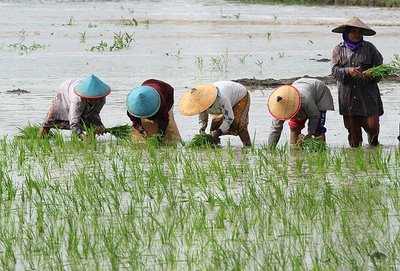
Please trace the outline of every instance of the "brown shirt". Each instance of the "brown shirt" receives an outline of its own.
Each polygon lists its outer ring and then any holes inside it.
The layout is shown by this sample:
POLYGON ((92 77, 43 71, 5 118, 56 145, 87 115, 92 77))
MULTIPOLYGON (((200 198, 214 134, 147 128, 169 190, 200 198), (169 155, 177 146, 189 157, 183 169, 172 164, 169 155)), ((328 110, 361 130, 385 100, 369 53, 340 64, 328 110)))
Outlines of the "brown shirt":
MULTIPOLYGON (((148 86, 154 88, 158 93, 160 97, 160 107, 157 113, 147 119, 153 120, 157 120, 159 127, 158 127, 160 132, 164 133, 169 123, 169 112, 173 105, 174 101, 174 88, 167 83, 156 79, 148 79, 142 83, 142 86, 148 86)), ((133 127, 140 132, 144 131, 141 121, 141 119, 133 116, 127 112, 128 116, 132 122, 133 127)))
POLYGON ((367 78, 356 79, 350 76, 348 71, 350 67, 360 67, 361 71, 364 71, 374 66, 382 65, 383 61, 383 58, 381 54, 371 42, 364 41, 363 45, 354 52, 349 49, 342 43, 339 44, 334 48, 332 58, 332 73, 337 82, 339 106, 339 114, 347 116, 362 116, 383 115, 383 106, 379 90, 377 83, 379 80, 367 78))

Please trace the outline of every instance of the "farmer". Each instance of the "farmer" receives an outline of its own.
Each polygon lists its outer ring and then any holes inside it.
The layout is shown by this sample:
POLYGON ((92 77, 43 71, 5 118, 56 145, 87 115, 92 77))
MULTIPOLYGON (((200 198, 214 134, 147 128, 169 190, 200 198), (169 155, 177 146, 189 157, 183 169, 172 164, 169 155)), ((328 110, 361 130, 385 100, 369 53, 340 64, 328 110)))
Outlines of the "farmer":
POLYGON ((186 92, 181 98, 179 104, 179 110, 184 115, 190 116, 199 114, 200 133, 205 133, 208 123, 208 114, 212 114, 212 121, 210 131, 213 143, 219 143, 221 135, 232 135, 239 136, 244 146, 251 146, 251 142, 248 130, 250 99, 249 93, 243 85, 232 81, 220 81, 210 84, 201 84, 186 92))
POLYGON ((132 122, 132 141, 143 141, 150 135, 161 135, 164 141, 167 142, 180 141, 181 137, 174 119, 173 109, 174 99, 174 88, 166 82, 154 79, 148 79, 142 83, 142 85, 131 90, 126 99, 127 109, 127 114, 132 122))
POLYGON ((367 69, 383 64, 383 58, 381 54, 373 44, 363 39, 363 36, 371 36, 377 33, 356 17, 352 17, 345 23, 333 29, 332 32, 338 33, 342 33, 343 40, 334 48, 332 58, 332 74, 337 81, 339 106, 339 112, 343 117, 344 126, 348 131, 348 142, 351 147, 358 147, 363 143, 361 127, 365 130, 368 136, 368 142, 370 146, 375 146, 379 145, 378 137, 379 133, 379 118, 384 112, 379 90, 377 83, 380 79, 373 79, 367 69))
POLYGON ((307 78, 301 78, 289 85, 283 85, 274 90, 269 97, 268 102, 268 110, 273 117, 272 124, 268 140, 268 146, 272 147, 277 145, 280 138, 285 120, 289 120, 290 134, 290 144, 296 144, 301 136, 301 130, 305 127, 305 123, 308 119, 308 131, 304 138, 309 138, 313 136, 320 138, 325 142, 325 136, 326 130, 325 126, 326 110, 334 110, 333 99, 329 88, 321 81, 317 79, 307 78))
POLYGON ((106 102, 106 97, 111 91, 110 87, 94 75, 92 75, 84 79, 71 79, 66 81, 61 84, 59 91, 57 91, 55 99, 53 100, 50 108, 39 132, 42 137, 47 134, 51 128, 72 130, 77 136, 83 140, 87 138, 84 132, 84 127, 94 127, 94 134, 102 134, 106 132, 106 129, 103 124, 100 117, 100 112, 106 102))

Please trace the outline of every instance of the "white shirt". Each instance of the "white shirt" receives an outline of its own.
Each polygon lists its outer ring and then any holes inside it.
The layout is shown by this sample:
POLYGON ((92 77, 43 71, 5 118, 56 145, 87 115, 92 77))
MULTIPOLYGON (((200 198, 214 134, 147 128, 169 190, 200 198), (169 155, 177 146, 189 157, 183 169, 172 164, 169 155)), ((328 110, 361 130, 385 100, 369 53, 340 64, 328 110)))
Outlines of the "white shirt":
POLYGON ((233 106, 237 104, 241 99, 247 95, 246 87, 238 83, 231 81, 220 81, 212 84, 217 87, 217 95, 216 99, 212 105, 205 111, 199 114, 199 122, 201 127, 203 128, 207 127, 208 121, 208 114, 217 115, 223 114, 224 118, 223 122, 219 129, 225 134, 229 129, 234 120, 233 106))

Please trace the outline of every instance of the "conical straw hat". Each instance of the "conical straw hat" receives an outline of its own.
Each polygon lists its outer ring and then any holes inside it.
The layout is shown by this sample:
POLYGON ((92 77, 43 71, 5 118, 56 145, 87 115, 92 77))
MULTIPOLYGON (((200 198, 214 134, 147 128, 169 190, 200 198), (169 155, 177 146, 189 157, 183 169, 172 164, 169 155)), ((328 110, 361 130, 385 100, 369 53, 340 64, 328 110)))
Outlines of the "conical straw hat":
POLYGON ((97 77, 93 74, 88 77, 82 80, 75 86, 74 91, 78 96, 85 98, 101 98, 106 96, 111 92, 111 88, 97 77))
POLYGON ((205 111, 213 104, 216 99, 217 95, 217 89, 215 85, 209 84, 201 84, 184 93, 179 102, 179 110, 183 115, 190 116, 198 114, 205 111))
POLYGON ((339 26, 333 29, 332 32, 339 33, 343 33, 345 29, 347 26, 351 27, 355 27, 363 29, 363 35, 368 36, 372 36, 376 34, 376 32, 367 25, 360 20, 359 18, 354 16, 355 17, 351 17, 346 23, 339 26))
POLYGON ((298 90, 294 87, 290 85, 285 85, 279 87, 273 91, 269 97, 268 102, 268 109, 270 113, 274 118, 282 120, 287 120, 292 118, 299 112, 301 105, 301 96, 298 90))

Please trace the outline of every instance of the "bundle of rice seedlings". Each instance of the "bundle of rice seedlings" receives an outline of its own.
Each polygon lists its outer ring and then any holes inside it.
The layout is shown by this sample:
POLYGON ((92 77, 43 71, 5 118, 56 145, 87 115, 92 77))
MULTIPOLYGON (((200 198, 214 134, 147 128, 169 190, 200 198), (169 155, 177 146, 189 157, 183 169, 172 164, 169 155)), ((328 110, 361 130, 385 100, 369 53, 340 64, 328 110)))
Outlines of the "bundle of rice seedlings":
POLYGON ((189 143, 188 146, 191 147, 204 147, 213 145, 212 138, 213 137, 209 134, 196 134, 189 143))
POLYGON ((158 147, 162 146, 164 143, 163 138, 161 134, 153 134, 155 135, 148 136, 146 139, 147 144, 151 146, 158 147))
POLYGON ((298 146, 298 147, 304 150, 311 151, 320 152, 318 151, 323 151, 327 150, 327 148, 326 144, 322 139, 316 138, 307 138, 302 140, 295 144, 298 146))
POLYGON ((121 125, 110 128, 107 128, 106 131, 112 135, 118 138, 125 139, 129 139, 131 135, 131 126, 126 124, 125 125, 121 125))
MULTIPOLYGON (((28 124, 27 126, 23 127, 17 127, 18 131, 19 129, 19 134, 15 136, 17 137, 15 138, 26 139, 36 139, 40 138, 39 131, 41 127, 41 125, 39 124, 28 124)), ((54 137, 54 133, 52 131, 48 131, 50 132, 46 135, 49 137, 54 137)))
POLYGON ((374 78, 381 79, 390 76, 394 76, 400 73, 400 57, 399 55, 395 55, 395 57, 390 63, 377 66, 371 68, 364 72, 365 73, 370 73, 370 75, 374 78))

